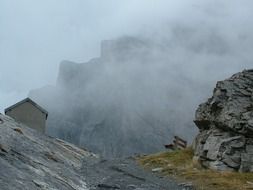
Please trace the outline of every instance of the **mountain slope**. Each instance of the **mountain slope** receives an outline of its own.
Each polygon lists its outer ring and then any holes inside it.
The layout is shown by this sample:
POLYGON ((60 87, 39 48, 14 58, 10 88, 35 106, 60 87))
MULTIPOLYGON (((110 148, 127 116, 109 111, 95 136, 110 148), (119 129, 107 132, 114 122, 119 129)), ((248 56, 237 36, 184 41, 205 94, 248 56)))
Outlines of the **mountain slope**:
POLYGON ((48 137, 21 124, 16 122, 12 118, 0 114, 0 181, 1 189, 8 190, 21 190, 41 189, 54 190, 58 189, 65 190, 69 189, 78 190, 87 190, 86 180, 79 172, 81 168, 83 159, 88 159, 92 160, 97 158, 95 155, 74 146, 61 140, 48 137))
POLYGON ((240 62, 235 62, 234 53, 232 47, 222 35, 214 31, 205 30, 204 35, 196 29, 184 27, 172 27, 165 36, 155 35, 151 37, 140 36, 134 37, 125 36, 114 40, 109 40, 101 42, 101 56, 84 63, 76 63, 69 61, 63 61, 60 65, 58 77, 56 85, 31 91, 29 96, 48 110, 49 114, 47 133, 54 136, 87 148, 106 157, 122 157, 132 155, 136 153, 151 153, 163 150, 163 145, 171 142, 173 136, 177 135, 191 142, 197 131, 193 123, 195 107, 211 93, 208 89, 218 80, 237 68, 240 62))
POLYGON ((61 140, 49 137, 45 135, 16 122, 12 118, 0 114, 0 189, 5 190, 87 190, 91 189, 95 190, 114 189, 145 189, 150 190, 181 189, 174 180, 157 177, 146 171, 140 168, 133 158, 123 159, 107 160, 101 159, 96 155, 78 148, 61 140))
POLYGON ((187 76, 177 75, 176 71, 178 66, 172 62, 168 62, 168 51, 152 42, 140 38, 128 37, 124 37, 116 40, 104 41, 101 45, 101 56, 88 62, 79 64, 69 61, 63 61, 60 66, 57 82, 56 86, 46 87, 31 91, 29 96, 48 110, 49 114, 47 133, 51 135, 68 141, 87 148, 106 157, 119 157, 132 155, 136 153, 151 153, 163 150, 163 145, 169 143, 174 135, 178 134, 187 140, 191 141, 195 133, 195 129, 192 122, 194 106, 197 102, 196 100, 188 101, 188 97, 192 97, 198 90, 198 81, 193 81, 187 76), (177 119, 180 117, 184 119, 177 119))

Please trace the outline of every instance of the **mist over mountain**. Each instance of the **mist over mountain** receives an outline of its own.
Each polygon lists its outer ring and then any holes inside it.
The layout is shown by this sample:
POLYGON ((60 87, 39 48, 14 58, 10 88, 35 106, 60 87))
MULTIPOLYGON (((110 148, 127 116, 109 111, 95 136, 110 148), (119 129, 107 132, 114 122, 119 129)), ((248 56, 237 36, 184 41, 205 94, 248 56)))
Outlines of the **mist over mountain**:
POLYGON ((209 96, 216 81, 228 76, 242 68, 250 68, 251 62, 243 59, 248 50, 249 37, 238 32, 236 37, 232 36, 231 38, 218 30, 208 26, 204 26, 197 28, 181 23, 176 23, 163 28, 156 34, 148 34, 132 36, 124 36, 118 39, 101 41, 101 56, 84 63, 76 63, 69 61, 61 61, 57 82, 56 86, 49 86, 31 91, 29 96, 46 108, 49 112, 47 131, 49 135, 56 136, 89 149, 106 157, 118 157, 132 155, 136 153, 148 153, 163 150, 163 145, 169 143, 174 135, 178 135, 186 139, 190 142, 196 134, 196 130, 192 121, 194 117, 194 112, 198 104, 203 101, 209 96))

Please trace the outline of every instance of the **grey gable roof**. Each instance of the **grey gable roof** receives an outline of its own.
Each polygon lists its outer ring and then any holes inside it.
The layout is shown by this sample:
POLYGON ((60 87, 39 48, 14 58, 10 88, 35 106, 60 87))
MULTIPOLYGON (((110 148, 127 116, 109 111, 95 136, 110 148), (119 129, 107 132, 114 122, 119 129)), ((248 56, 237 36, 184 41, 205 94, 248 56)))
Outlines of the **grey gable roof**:
POLYGON ((27 98, 9 107, 4 110, 5 112, 5 114, 9 111, 22 104, 26 102, 28 102, 35 106, 37 108, 43 113, 46 114, 46 119, 48 116, 48 112, 43 108, 36 103, 32 100, 29 98, 27 98))

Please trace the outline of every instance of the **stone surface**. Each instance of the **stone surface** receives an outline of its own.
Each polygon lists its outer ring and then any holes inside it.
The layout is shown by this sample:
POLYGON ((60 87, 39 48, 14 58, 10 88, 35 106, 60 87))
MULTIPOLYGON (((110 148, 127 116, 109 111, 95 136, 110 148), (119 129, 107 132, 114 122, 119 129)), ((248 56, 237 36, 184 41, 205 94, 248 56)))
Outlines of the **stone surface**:
POLYGON ((159 173, 148 172, 148 171, 140 167, 140 165, 136 162, 134 158, 123 158, 125 159, 102 160, 98 162, 91 164, 84 164, 82 171, 88 181, 88 187, 91 189, 104 190, 108 189, 112 190, 114 189, 129 190, 182 190, 186 188, 179 185, 175 180, 169 179, 165 177, 160 176, 159 173))
POLYGON ((47 190, 55 190, 59 189, 64 190, 70 189, 75 190, 87 190, 86 178, 79 172, 82 166, 83 158, 97 159, 97 156, 91 153, 78 148, 61 140, 48 137, 15 121, 11 118, 0 114, 1 123, 0 124, 0 185, 2 190, 17 190, 21 189, 26 190, 40 189, 47 190))
POLYGON ((151 172, 162 172, 163 168, 155 168, 151 170, 153 171, 151 172))
POLYGON ((194 141, 195 159, 197 158, 202 164, 203 166, 218 170, 234 170, 244 172, 253 172, 253 158, 252 160, 253 152, 253 125, 252 121, 253 115, 253 70, 243 70, 245 71, 235 74, 231 78, 218 82, 213 92, 213 96, 206 102, 200 105, 199 106, 196 112, 195 119, 195 123, 199 129, 199 133, 194 141))
POLYGON ((96 155, 61 140, 46 136, 34 130, 14 121, 11 117, 0 115, 0 189, 5 190, 92 190, 119 189, 130 189, 135 190, 139 189, 152 190, 167 190, 171 189, 178 190, 182 189, 174 180, 157 177, 150 172, 146 171, 139 166, 133 158, 119 160, 103 160, 96 155))

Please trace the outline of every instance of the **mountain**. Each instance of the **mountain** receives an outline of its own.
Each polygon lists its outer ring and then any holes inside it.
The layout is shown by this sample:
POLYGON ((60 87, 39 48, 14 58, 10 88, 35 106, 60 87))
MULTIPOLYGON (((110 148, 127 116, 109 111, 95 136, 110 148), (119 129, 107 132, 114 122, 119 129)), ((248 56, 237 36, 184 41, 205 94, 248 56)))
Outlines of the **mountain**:
POLYGON ((174 135, 179 135, 190 143, 197 132, 192 121, 194 117, 193 113, 199 102, 204 100, 210 92, 208 91, 215 82, 219 76, 224 76, 224 71, 217 69, 225 65, 224 58, 231 55, 229 44, 220 36, 211 31, 206 31, 205 36, 200 36, 197 31, 176 27, 169 36, 161 39, 155 34, 152 39, 144 36, 131 37, 127 36, 112 40, 106 40, 101 43, 101 56, 84 63, 77 63, 69 61, 61 61, 57 82, 55 86, 49 86, 31 91, 29 96, 48 110, 49 114, 47 133, 89 149, 106 157, 119 157, 132 155, 136 153, 151 153, 163 150, 165 144, 171 143, 174 135), (217 60, 210 66, 209 60, 217 60))

